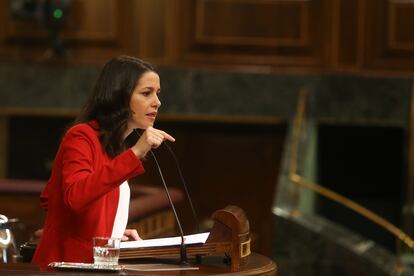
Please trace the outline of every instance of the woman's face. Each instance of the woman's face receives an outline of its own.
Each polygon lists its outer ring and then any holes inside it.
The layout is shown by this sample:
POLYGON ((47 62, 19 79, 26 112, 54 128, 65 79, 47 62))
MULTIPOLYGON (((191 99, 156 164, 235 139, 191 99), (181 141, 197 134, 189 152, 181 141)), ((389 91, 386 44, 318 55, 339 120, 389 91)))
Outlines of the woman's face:
POLYGON ((153 126, 157 115, 158 109, 161 105, 159 98, 160 88, 160 79, 157 73, 149 71, 144 73, 138 81, 136 86, 131 96, 130 103, 130 108, 132 112, 132 115, 128 122, 128 131, 132 131, 134 128, 138 128, 145 129, 150 126, 153 126))

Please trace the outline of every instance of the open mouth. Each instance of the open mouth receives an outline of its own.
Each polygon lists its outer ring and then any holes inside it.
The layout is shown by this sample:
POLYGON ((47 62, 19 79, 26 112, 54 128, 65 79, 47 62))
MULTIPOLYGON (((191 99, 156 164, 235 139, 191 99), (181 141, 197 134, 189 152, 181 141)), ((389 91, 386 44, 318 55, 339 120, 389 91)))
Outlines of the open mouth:
POLYGON ((151 118, 155 119, 157 115, 157 113, 155 112, 150 112, 152 113, 147 113, 146 115, 151 118))

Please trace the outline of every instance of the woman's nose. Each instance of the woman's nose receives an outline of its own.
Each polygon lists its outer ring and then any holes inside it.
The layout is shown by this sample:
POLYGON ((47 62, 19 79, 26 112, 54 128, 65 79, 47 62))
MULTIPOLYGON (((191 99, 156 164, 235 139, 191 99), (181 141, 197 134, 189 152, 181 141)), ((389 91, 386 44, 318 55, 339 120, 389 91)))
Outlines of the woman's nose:
POLYGON ((161 102, 158 96, 157 95, 155 96, 154 105, 158 107, 161 106, 161 102))

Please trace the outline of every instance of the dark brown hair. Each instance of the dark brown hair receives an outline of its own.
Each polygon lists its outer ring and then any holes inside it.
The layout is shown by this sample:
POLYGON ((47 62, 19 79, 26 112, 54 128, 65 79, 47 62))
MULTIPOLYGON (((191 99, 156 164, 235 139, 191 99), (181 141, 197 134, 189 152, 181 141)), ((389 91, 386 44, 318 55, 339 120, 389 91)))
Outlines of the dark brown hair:
POLYGON ((100 140, 106 152, 109 156, 114 157, 123 151, 124 147, 123 139, 123 135, 127 128, 127 124, 128 120, 131 116, 131 111, 129 105, 132 93, 138 81, 144 73, 151 71, 155 72, 154 67, 150 64, 137 58, 123 55, 114 58, 105 64, 96 83, 94 89, 80 115, 76 121, 86 123, 95 120, 98 122, 100 133, 100 140))

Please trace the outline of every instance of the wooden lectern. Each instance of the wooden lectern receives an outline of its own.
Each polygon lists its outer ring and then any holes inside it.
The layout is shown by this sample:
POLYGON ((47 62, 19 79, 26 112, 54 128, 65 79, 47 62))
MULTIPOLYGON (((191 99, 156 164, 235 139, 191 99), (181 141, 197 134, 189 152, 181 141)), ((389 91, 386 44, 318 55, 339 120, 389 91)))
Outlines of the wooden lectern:
MULTIPOLYGON (((235 206, 229 206, 213 213, 214 224, 206 243, 187 245, 187 254, 193 256, 207 256, 197 265, 200 270, 173 270, 157 271, 156 275, 210 275, 214 274, 227 275, 270 275, 276 275, 277 267, 273 261, 266 257, 250 251, 249 223, 242 209, 235 206), (223 263, 222 259, 231 261, 230 266, 223 263)), ((141 259, 139 260, 130 260, 136 263, 150 263, 149 258, 175 258, 180 256, 180 246, 161 247, 121 249, 120 259, 127 263, 127 259, 141 259)), ((40 271, 38 266, 30 263, 18 263, 16 264, 0 264, 0 275, 24 275, 37 276, 50 275, 50 272, 44 272, 40 271)), ((126 265, 121 275, 133 275, 154 274, 154 271, 148 270, 140 270, 129 269, 126 265)), ((88 276, 91 275, 102 275, 102 273, 97 274, 90 271, 72 271, 70 275, 88 276)), ((52 275, 68 275, 68 271, 54 271, 52 275)), ((201 258, 196 258, 197 261, 201 258)))
MULTIPOLYGON (((206 243, 202 244, 186 245, 187 251, 187 255, 194 256, 223 255, 223 258, 230 261, 231 271, 235 272, 240 270, 240 265, 247 263, 250 253, 250 246, 249 223, 243 210, 236 206, 231 205, 223 209, 217 210, 212 216, 214 223, 206 243)), ((120 259, 151 258, 179 257, 180 253, 180 246, 170 246, 168 247, 134 248, 121 249, 120 259)))

